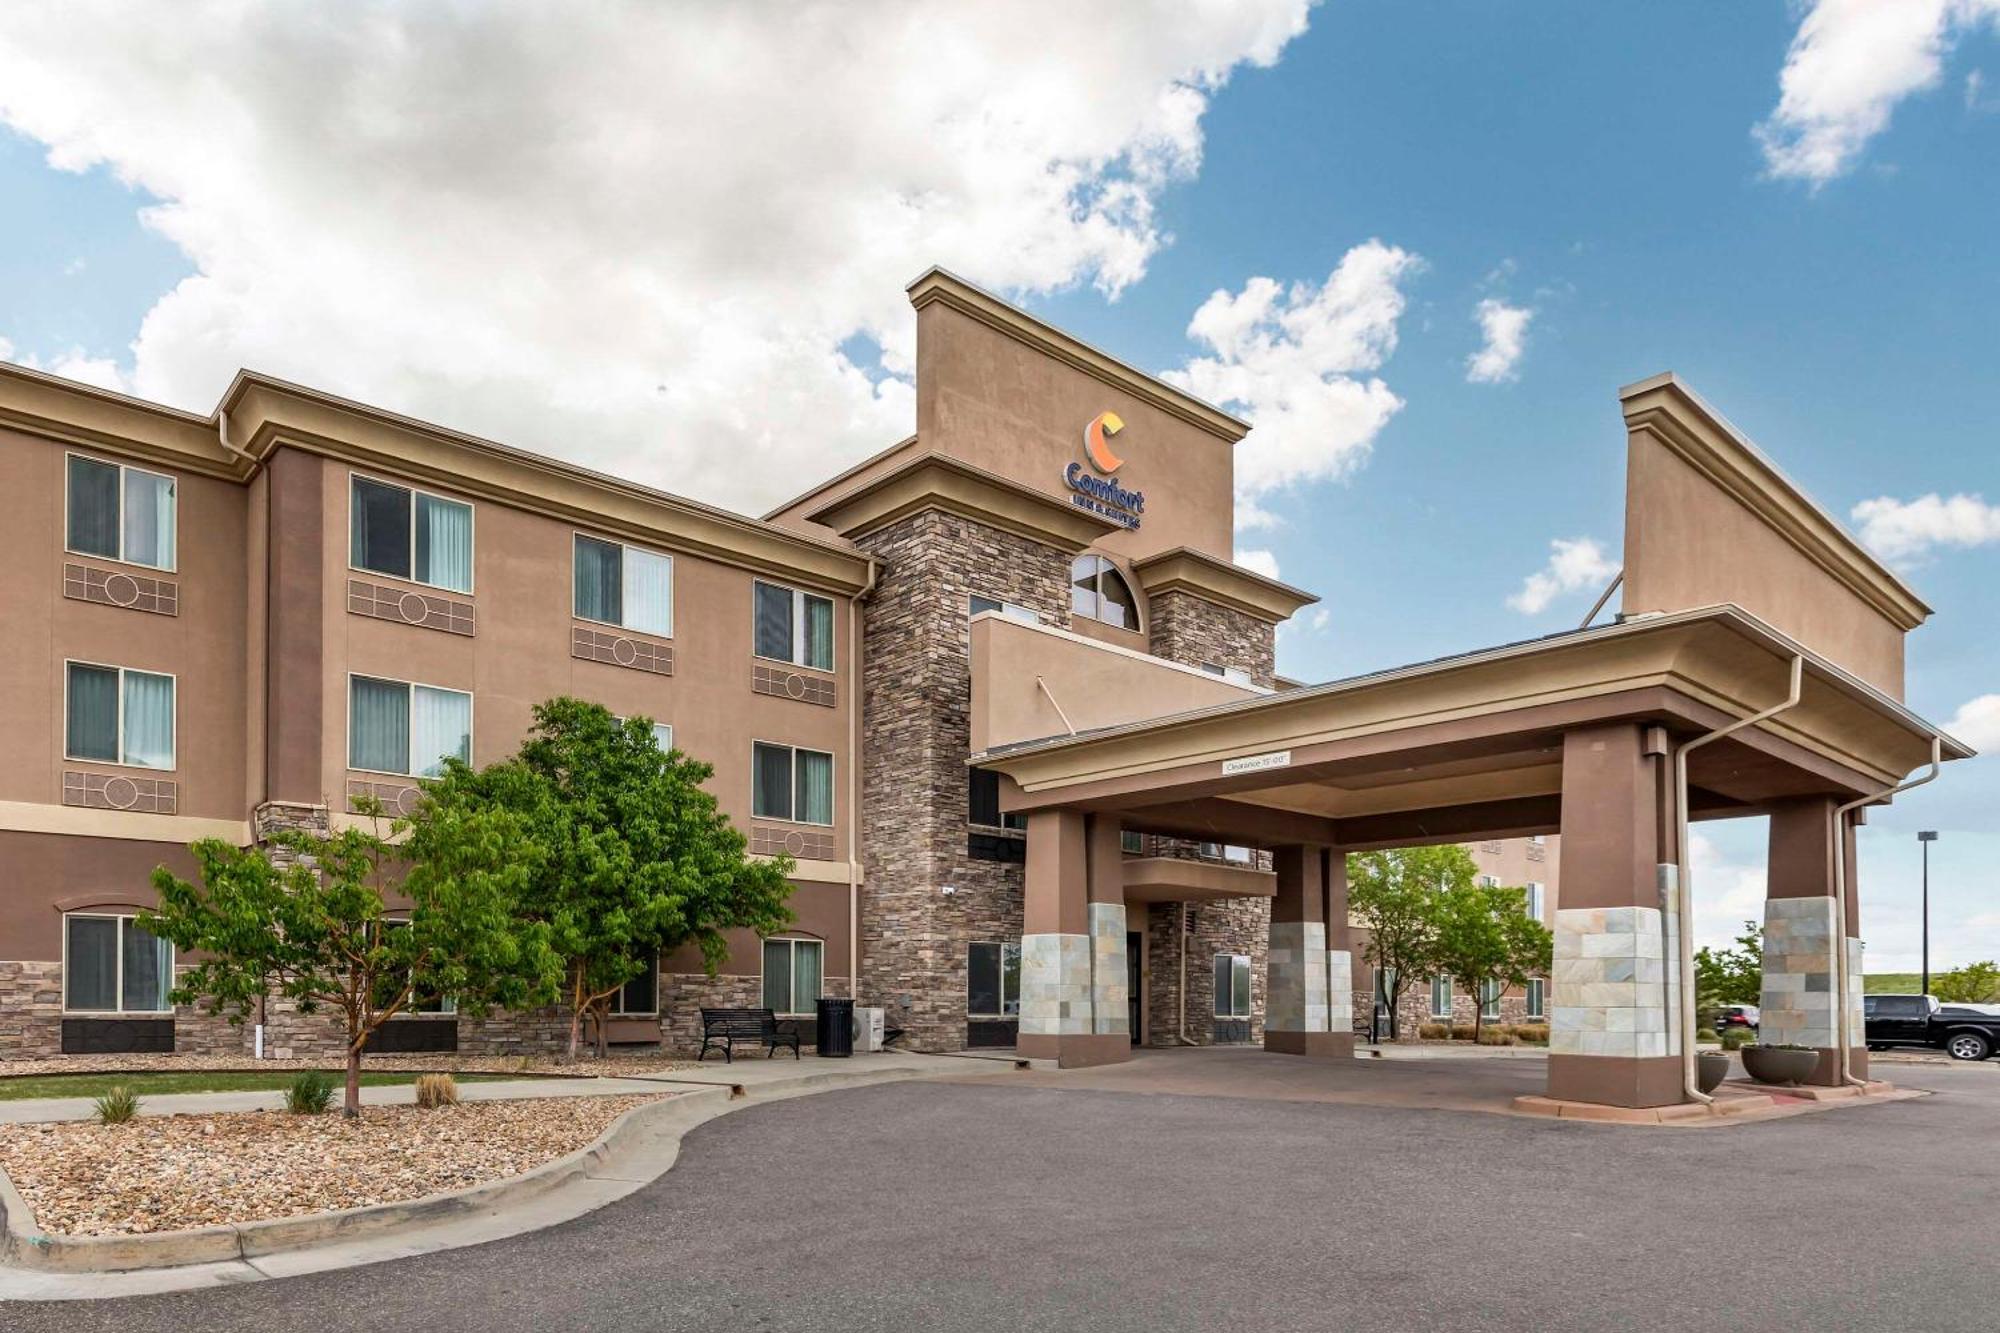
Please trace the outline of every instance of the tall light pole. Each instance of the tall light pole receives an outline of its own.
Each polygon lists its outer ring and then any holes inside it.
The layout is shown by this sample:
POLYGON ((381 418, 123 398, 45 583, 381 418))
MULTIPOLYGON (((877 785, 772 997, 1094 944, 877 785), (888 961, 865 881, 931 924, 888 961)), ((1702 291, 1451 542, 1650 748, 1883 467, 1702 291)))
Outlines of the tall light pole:
POLYGON ((1917 837, 1922 849, 1922 972, 1921 993, 1928 995, 1931 989, 1929 951, 1928 906, 1928 856, 1930 844, 1938 839, 1937 830, 1918 831, 1917 837))

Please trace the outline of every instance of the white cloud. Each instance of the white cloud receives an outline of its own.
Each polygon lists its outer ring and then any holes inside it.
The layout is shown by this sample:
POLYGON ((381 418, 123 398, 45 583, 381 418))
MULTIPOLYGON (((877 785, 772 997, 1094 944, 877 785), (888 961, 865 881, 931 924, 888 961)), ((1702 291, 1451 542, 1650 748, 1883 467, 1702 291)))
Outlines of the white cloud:
POLYGON ((1375 437, 1404 403, 1374 372, 1393 354, 1406 299, 1399 283, 1422 268, 1419 256, 1372 239, 1349 250, 1321 286, 1299 281, 1288 288, 1270 277, 1252 277, 1238 293, 1216 290, 1196 312, 1186 331, 1191 340, 1211 351, 1164 377, 1200 397, 1243 412, 1254 428, 1235 453, 1238 518, 1244 528, 1271 526, 1272 517, 1261 501, 1288 486, 1343 477, 1365 461, 1375 437))
POLYGON ((0 336, 0 361, 8 361, 36 370, 104 388, 121 391, 128 390, 127 378, 119 366, 109 358, 93 357, 80 348, 73 347, 67 351, 47 359, 20 352, 10 340, 0 336))
POLYGON ((1119 4, 725 6, 628 0, 584 6, 351 4, 334 23, 310 6, 257 7, 219 0, 166 7, 72 0, 0 6, 0 122, 43 143, 60 169, 103 169, 161 201, 142 214, 196 269, 147 313, 130 353, 129 386, 147 397, 206 410, 239 363, 717 501, 756 508, 907 433, 913 410, 909 383, 868 373, 837 350, 857 333, 883 344, 887 369, 907 373, 913 325, 901 288, 932 261, 1011 294, 1090 284, 1115 297, 1167 242, 1154 211, 1162 191, 1199 170, 1205 108, 1237 68, 1273 62, 1305 23, 1309 0, 1119 4))
POLYGON ((1480 300, 1474 310, 1474 317, 1481 330, 1483 345, 1467 359, 1466 378, 1468 382, 1490 384, 1510 381, 1518 377, 1517 365, 1524 353, 1527 331, 1536 312, 1531 308, 1508 305, 1495 297, 1480 300))
POLYGON ((1267 549, 1247 549, 1236 552, 1235 563, 1244 568, 1271 579, 1279 579, 1279 563, 1274 553, 1267 549))
POLYGON ((2000 693, 1978 696, 1961 706, 1944 729, 1953 736, 1980 751, 1989 754, 2000 752, 2000 693))
POLYGON ((1689 840, 1694 947, 1731 948, 1746 922, 1763 923, 1767 893, 1768 865, 1764 857, 1738 860, 1731 853, 1754 848, 1756 841, 1745 828, 1729 841, 1745 845, 1726 850, 1706 833, 1691 829, 1689 840))
POLYGON ((1588 587, 1602 587, 1617 573, 1620 567, 1606 556, 1601 546, 1594 538, 1552 539, 1550 557, 1543 569, 1527 577, 1519 591, 1507 598, 1507 606, 1525 614, 1537 614, 1546 609, 1558 596, 1588 587))
POLYGON ((1315 608, 1309 615, 1308 620, 1309 627, 1314 633, 1322 632, 1328 628, 1331 618, 1331 613, 1329 608, 1323 606, 1315 608))
POLYGON ((1819 0, 1804 17, 1788 51, 1780 79, 1780 101, 1773 112, 1755 131, 1771 175, 1821 185, 1849 171, 1868 143, 1886 128, 1896 106, 1907 97, 1938 86, 1945 54, 1957 33, 2000 14, 2000 0, 1819 0))
POLYGON ((1914 560, 1941 546, 1968 548, 2000 541, 2000 505, 1987 504, 1980 495, 1956 494, 1947 499, 1933 492, 1908 502, 1884 496, 1855 504, 1850 515, 1860 526, 1860 539, 1882 557, 1891 560, 1914 560))

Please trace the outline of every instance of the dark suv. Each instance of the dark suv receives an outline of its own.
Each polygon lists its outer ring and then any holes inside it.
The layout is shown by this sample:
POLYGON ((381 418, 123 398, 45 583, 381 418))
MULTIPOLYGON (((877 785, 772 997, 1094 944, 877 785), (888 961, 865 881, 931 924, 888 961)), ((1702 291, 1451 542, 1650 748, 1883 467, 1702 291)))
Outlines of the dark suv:
POLYGON ((1871 1051, 1895 1047, 1925 1047, 1943 1050, 1954 1059, 1973 1061, 1984 1060, 2000 1048, 2000 1012, 1989 1006, 1944 1004, 1930 995, 1877 994, 1864 996, 1865 1041, 1871 1051))

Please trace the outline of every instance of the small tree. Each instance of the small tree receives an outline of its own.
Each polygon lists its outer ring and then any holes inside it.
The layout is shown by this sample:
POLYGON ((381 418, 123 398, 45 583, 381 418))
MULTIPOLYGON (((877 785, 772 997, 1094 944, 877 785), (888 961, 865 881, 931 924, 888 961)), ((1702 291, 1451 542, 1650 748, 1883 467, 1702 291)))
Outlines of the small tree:
POLYGON ((1706 1012, 1727 1004, 1758 1005, 1761 1001, 1762 952, 1761 930, 1754 921, 1744 921, 1743 930, 1732 947, 1718 950, 1704 946, 1694 952, 1696 1002, 1698 1010, 1706 1012))
POLYGON ((344 1023, 346 1078, 344 1115, 358 1116, 361 1060, 367 1040, 382 1024, 426 997, 449 996, 466 1012, 478 1014, 489 1004, 528 1004, 553 990, 555 962, 542 927, 520 928, 511 905, 530 867, 524 863, 466 864, 464 860, 409 867, 398 889, 411 905, 406 914, 391 915, 387 899, 403 858, 395 846, 373 829, 350 827, 328 837, 286 831, 271 840, 294 857, 282 865, 257 848, 238 848, 212 838, 192 844, 202 883, 183 881, 162 866, 152 875, 160 907, 140 915, 141 928, 200 958, 171 992, 174 1003, 200 1003, 210 1014, 225 1012, 239 1026, 261 998, 273 993, 292 999, 303 1014, 332 1006, 344 1023))
POLYGON ((561 1002, 569 1014, 568 1057, 577 1057, 585 1015, 594 1016, 600 1052, 611 998, 663 954, 691 943, 699 946, 711 976, 726 956, 725 931, 744 928, 765 935, 789 923, 790 858, 752 861, 745 840, 702 787, 713 767, 660 749, 647 718, 617 719, 600 705, 562 696, 536 706, 532 731, 516 757, 477 771, 453 759, 414 819, 409 849, 420 862, 467 843, 463 830, 511 829, 495 839, 476 838, 477 856, 528 866, 520 902, 524 915, 543 926, 562 966, 561 1002))
POLYGON ((1548 928, 1528 913, 1525 889, 1456 883, 1439 891, 1434 898, 1437 927, 1434 949, 1437 969, 1475 998, 1474 1036, 1476 1041, 1483 1025, 1483 986, 1496 982, 1501 988, 1524 985, 1533 977, 1546 975, 1551 967, 1553 937, 1548 928))
POLYGON ((2000 966, 1991 961, 1978 961, 1933 977, 1932 993, 1941 1001, 1951 1003, 2000 1003, 2000 966))
POLYGON ((1389 1007, 1391 1039, 1399 1035, 1400 999, 1414 983, 1435 971, 1437 931, 1433 894, 1443 888, 1474 883, 1477 865, 1463 846, 1446 845, 1352 854, 1348 856, 1349 908, 1369 932, 1363 956, 1383 979, 1381 987, 1389 1007))

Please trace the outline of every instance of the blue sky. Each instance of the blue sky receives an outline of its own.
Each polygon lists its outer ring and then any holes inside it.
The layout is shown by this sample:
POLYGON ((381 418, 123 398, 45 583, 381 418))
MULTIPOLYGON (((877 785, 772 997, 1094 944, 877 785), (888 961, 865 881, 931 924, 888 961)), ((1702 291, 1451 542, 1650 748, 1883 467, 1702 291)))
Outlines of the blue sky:
MULTIPOLYGON (((1602 581, 1580 580, 1532 615, 1508 604, 1561 540, 1591 539, 1616 564, 1624 460, 1615 388, 1665 368, 1684 375, 1838 518, 1885 496, 1904 520, 1897 565, 1938 612, 1910 641, 1909 702, 1939 723, 2000 688, 2000 518, 1979 502, 1947 518, 1900 508, 1927 495, 2000 498, 2000 438, 1990 394, 2000 336, 2000 52, 1993 0, 1890 0, 1895 12, 1849 4, 1619 5, 1268 0, 1172 27, 1138 7, 956 34, 987 54, 926 82, 905 57, 933 28, 842 35, 849 70, 794 32, 731 31, 769 56, 733 89, 632 13, 612 35, 662 69, 688 58, 705 100, 639 119, 617 103, 593 111, 588 86, 618 80, 596 64, 558 65, 526 22, 471 36, 371 4, 412 53, 406 70, 357 35, 218 25, 204 69, 274 66, 262 86, 188 91, 193 50, 82 5, 48 38, 0 19, 0 334, 15 358, 204 409, 243 362, 749 508, 772 498, 700 469, 717 435, 780 474, 815 475, 887 441, 907 410, 900 282, 940 260, 1140 366, 1198 377, 1271 367, 1188 332, 1211 293, 1242 295, 1259 276, 1311 295, 1371 240, 1349 271, 1373 306, 1300 311, 1305 325, 1361 329, 1317 364, 1285 364, 1294 387, 1232 402, 1286 451, 1238 544, 1325 597, 1326 616, 1286 630, 1280 669, 1315 680, 1560 629, 1579 620, 1602 581), (1525 336, 1497 382, 1470 382, 1481 301, 1526 314, 1525 336), (1363 422, 1317 390, 1375 384, 1399 406, 1363 422), (1856 42, 1881 55, 1858 82, 1837 57, 1856 42), (880 88, 903 119, 851 108, 880 88), (311 86, 342 63, 367 77, 311 86), (795 143, 823 119, 828 142, 795 143)), ((1914 965, 1915 829, 1935 826, 1938 959, 2000 954, 2000 758, 1972 761, 1877 816, 1864 838, 1865 915, 1874 967, 1914 965)), ((1760 823, 1705 828, 1703 935, 1759 910, 1760 823)))

